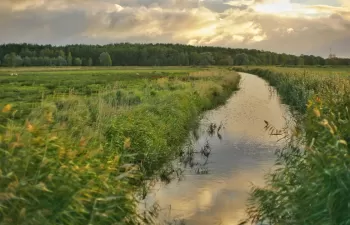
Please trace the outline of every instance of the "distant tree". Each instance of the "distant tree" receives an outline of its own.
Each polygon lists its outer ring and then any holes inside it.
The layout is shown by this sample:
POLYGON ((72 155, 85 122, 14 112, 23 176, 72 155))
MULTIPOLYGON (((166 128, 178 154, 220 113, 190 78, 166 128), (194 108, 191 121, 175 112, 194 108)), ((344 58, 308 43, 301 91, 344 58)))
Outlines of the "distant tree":
POLYGON ((227 56, 227 65, 232 66, 234 62, 233 58, 231 56, 227 56))
POLYGON ((44 57, 38 57, 37 60, 38 66, 45 66, 45 62, 44 57))
POLYGON ((15 66, 17 66, 18 67, 23 65, 23 60, 21 56, 17 55, 15 59, 16 63, 15 61, 15 66))
POLYGON ((271 53, 269 51, 267 54, 266 52, 267 61, 267 65, 272 65, 273 63, 273 57, 271 53))
POLYGON ((23 60, 23 66, 28 66, 26 67, 32 66, 31 58, 27 56, 25 56, 23 60))
POLYGON ((13 52, 9 54, 6 54, 4 57, 4 64, 7 66, 11 67, 15 67, 22 66, 23 65, 23 61, 21 57, 22 56, 16 55, 17 54, 13 52))
POLYGON ((199 53, 195 52, 191 52, 190 55, 190 65, 199 65, 200 63, 201 57, 199 53))
POLYGON ((203 66, 206 66, 215 64, 215 61, 213 56, 211 52, 203 52, 205 53, 201 53, 200 56, 200 60, 199 64, 203 66))
MULTIPOLYGON (((139 64, 140 65, 147 65, 148 63, 148 52, 146 48, 144 48, 140 51, 139 64)), ((103 53, 100 55, 100 62, 101 64, 101 55, 104 54, 107 52, 103 53)), ((106 56, 105 56, 106 58, 108 57, 106 56)), ((107 54, 109 55, 108 52, 107 54)))
POLYGON ((59 66, 59 64, 58 59, 54 57, 55 58, 50 58, 50 62, 49 65, 52 66, 59 66))
POLYGON ((79 58, 75 58, 74 61, 74 66, 81 66, 82 64, 82 60, 79 58))
POLYGON ((67 58, 67 62, 68 66, 72 66, 73 62, 73 60, 71 52, 68 52, 67 58))
POLYGON ((58 56, 57 59, 57 65, 60 66, 67 66, 68 64, 66 59, 62 56, 58 56))
POLYGON ((13 53, 7 54, 5 55, 3 60, 5 65, 9 67, 15 67, 16 65, 16 53, 12 52, 13 53))
POLYGON ((65 52, 62 50, 58 50, 57 54, 56 55, 57 57, 61 57, 65 58, 65 52))
POLYGON ((278 55, 274 53, 272 57, 272 65, 278 65, 279 61, 278 55))
POLYGON ((38 58, 36 57, 30 57, 31 61, 31 65, 34 66, 39 66, 38 63, 38 58))
POLYGON ((42 49, 40 52, 40 56, 43 57, 50 57, 48 58, 53 57, 55 56, 54 53, 54 52, 52 48, 45 47, 47 48, 42 49))
MULTIPOLYGON (((30 57, 32 66, 65 65, 60 56, 64 58, 69 66, 74 65, 74 58, 79 58, 83 60, 82 65, 86 66, 93 65, 104 65, 100 60, 99 56, 103 52, 108 52, 113 65, 127 66, 147 66, 151 65, 164 66, 189 65, 229 65, 231 60, 228 56, 232 56, 234 64, 265 65, 298 65, 299 61, 298 56, 286 54, 281 54, 255 49, 237 49, 217 47, 201 46, 194 46, 175 44, 135 44, 125 43, 102 45, 86 45, 80 44, 74 45, 60 46, 29 44, 4 44, 0 45, 0 57, 3 66, 20 66, 21 62, 27 66, 29 61, 26 57, 30 57), (239 59, 241 54, 245 53, 248 57, 248 63, 239 59), (213 58, 208 57, 207 53, 211 54, 213 58), (91 57, 92 64, 88 63, 91 57), (14 53, 16 57, 10 56, 14 53), (17 55, 24 59, 17 58, 17 55)), ((304 55, 304 65, 325 65, 326 61, 324 58, 311 55, 304 55)), ((334 57, 330 60, 326 63, 333 65, 349 65, 350 59, 334 57)), ((106 65, 112 65, 111 63, 107 63, 106 65)))
POLYGON ((235 57, 235 61, 234 59, 236 65, 248 65, 249 63, 249 59, 248 55, 244 53, 239 53, 241 54, 237 54, 235 57))
POLYGON ((179 65, 186 66, 190 65, 189 64, 189 58, 187 53, 182 52, 182 53, 179 54, 179 65))
POLYGON ((305 57, 301 56, 297 58, 298 60, 297 61, 297 65, 300 66, 304 66, 304 58, 305 57))
POLYGON ((102 53, 101 53, 99 57, 100 63, 103 66, 112 66, 112 61, 109 53, 108 52, 104 52, 102 53))
POLYGON ((35 55, 35 53, 34 53, 27 48, 22 48, 19 54, 22 58, 25 58, 27 55, 27 57, 31 57, 35 55))
POLYGON ((93 64, 93 61, 91 57, 90 59, 89 57, 87 65, 90 66, 94 65, 93 64))
POLYGON ((288 61, 287 56, 287 55, 283 53, 284 54, 279 55, 279 64, 282 65, 286 65, 287 61, 288 61))
POLYGON ((51 60, 49 57, 45 56, 44 58, 43 56, 43 65, 46 66, 51 66, 52 65, 51 60))

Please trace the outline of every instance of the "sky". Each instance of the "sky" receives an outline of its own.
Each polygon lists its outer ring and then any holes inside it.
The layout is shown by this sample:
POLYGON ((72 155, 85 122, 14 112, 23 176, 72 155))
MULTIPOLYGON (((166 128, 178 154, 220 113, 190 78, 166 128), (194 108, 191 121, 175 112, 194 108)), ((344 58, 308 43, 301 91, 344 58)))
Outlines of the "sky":
POLYGON ((310 54, 328 56, 331 48, 338 57, 350 57, 350 0, 0 0, 0 43, 32 43, 60 45, 81 43, 92 44, 103 44, 119 42, 144 43, 179 43, 183 44, 217 46, 237 48, 250 48, 294 54, 310 54))

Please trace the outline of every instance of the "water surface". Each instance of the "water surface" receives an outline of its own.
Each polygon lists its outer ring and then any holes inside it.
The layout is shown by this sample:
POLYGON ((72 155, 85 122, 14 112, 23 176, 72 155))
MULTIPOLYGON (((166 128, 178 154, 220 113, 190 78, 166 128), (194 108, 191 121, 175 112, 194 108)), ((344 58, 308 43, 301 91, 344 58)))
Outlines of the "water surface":
MULTIPOLYGON (((280 137, 272 136, 264 129, 266 120, 277 128, 283 128, 290 117, 287 107, 280 102, 275 90, 259 77, 244 73, 240 73, 242 77, 239 90, 230 98, 224 106, 207 112, 201 122, 199 138, 193 145, 198 152, 208 143, 211 150, 207 165, 208 174, 197 175, 197 171, 203 167, 196 166, 185 169, 182 181, 174 180, 169 185, 161 184, 156 185, 153 191, 147 198, 148 205, 157 201, 162 210, 159 217, 159 223, 162 224, 166 221, 183 220, 186 225, 229 225, 238 224, 245 216, 245 206, 248 194, 252 183, 256 185, 263 185, 263 177, 272 167, 275 159, 274 151, 284 143, 276 142, 280 137), (210 123, 222 124, 224 128, 220 129, 219 138, 217 134, 211 135, 206 131, 210 123)), ((198 154, 197 159, 201 162, 205 162, 207 158, 198 154)))

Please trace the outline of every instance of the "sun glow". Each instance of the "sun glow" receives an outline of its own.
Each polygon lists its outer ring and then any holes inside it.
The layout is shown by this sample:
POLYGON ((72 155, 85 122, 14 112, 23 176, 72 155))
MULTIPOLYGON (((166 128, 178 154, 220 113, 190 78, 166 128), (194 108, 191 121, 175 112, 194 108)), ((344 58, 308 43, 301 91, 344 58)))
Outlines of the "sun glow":
POLYGON ((205 27, 204 27, 191 31, 186 34, 186 36, 192 37, 196 37, 199 36, 204 37, 211 36, 216 33, 217 25, 215 24, 211 24, 213 25, 209 25, 205 27))
POLYGON ((274 2, 270 3, 258 4, 255 6, 255 11, 263 13, 271 13, 276 14, 280 13, 291 12, 293 11, 293 7, 291 3, 288 1, 283 0, 283 1, 274 2))
MULTIPOLYGON (((309 6, 296 3, 292 3, 288 0, 277 0, 273 1, 272 1, 265 3, 255 5, 254 10, 257 12, 267 14, 273 14, 281 16, 288 16, 297 17, 301 16, 306 17, 313 17, 311 18, 328 16, 330 14, 325 12, 325 9, 321 8, 323 7, 318 5, 316 6, 309 6)), ((328 6, 326 8, 329 10, 328 6)))

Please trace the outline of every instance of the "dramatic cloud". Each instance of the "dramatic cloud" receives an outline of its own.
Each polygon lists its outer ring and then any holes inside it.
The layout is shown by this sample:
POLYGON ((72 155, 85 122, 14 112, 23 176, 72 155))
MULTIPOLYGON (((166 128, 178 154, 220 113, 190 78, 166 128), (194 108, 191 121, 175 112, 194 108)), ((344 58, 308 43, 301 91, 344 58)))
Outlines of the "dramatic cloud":
POLYGON ((200 45, 214 45, 218 46, 254 48, 298 54, 310 54, 327 55, 331 47, 339 56, 350 56, 350 46, 346 42, 350 37, 350 1, 346 0, 1 0, 0 5, 0 28, 2 32, 0 43, 17 42, 48 43, 53 44, 84 43, 136 42, 167 42, 200 45))

